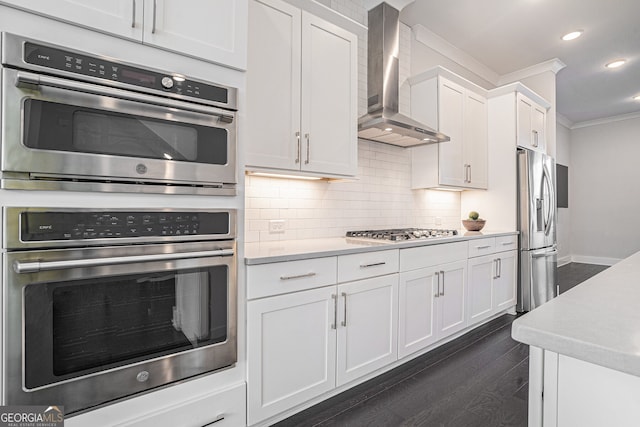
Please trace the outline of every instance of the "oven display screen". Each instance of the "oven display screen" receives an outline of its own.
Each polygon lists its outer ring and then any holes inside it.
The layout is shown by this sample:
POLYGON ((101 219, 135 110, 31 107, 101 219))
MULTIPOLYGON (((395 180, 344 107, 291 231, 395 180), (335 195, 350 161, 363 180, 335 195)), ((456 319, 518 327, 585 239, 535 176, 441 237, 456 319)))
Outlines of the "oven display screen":
POLYGON ((141 72, 133 70, 134 69, 122 68, 121 73, 122 81, 129 83, 139 84, 145 86, 153 87, 156 83, 156 76, 154 75, 141 72))

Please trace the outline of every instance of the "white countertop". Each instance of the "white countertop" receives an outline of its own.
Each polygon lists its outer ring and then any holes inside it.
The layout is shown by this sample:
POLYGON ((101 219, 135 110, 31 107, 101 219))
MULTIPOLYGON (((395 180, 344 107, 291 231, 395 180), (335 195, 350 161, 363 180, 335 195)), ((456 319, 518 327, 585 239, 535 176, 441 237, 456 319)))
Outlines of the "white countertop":
POLYGON ((515 340, 528 344, 640 377, 640 251, 624 260, 517 319, 512 324, 512 335, 515 340))
POLYGON ((454 242, 482 238, 517 234, 517 231, 496 231, 468 232, 462 229, 457 236, 427 239, 420 239, 397 242, 378 240, 340 237, 330 238, 249 243, 245 244, 245 264, 252 265, 314 258, 390 249, 397 249, 454 242))

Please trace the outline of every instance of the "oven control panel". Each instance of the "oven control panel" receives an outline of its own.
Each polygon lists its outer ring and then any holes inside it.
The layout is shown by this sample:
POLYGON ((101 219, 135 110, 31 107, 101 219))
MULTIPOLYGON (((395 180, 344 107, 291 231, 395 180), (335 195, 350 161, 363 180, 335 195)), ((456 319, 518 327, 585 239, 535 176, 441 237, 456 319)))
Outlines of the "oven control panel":
POLYGON ((98 80, 123 83, 140 88, 150 89, 156 92, 173 95, 181 98, 185 97, 205 101, 211 101, 218 105, 224 106, 228 108, 235 109, 233 97, 229 92, 235 89, 197 81, 175 73, 164 73, 130 65, 105 58, 31 42, 24 42, 24 62, 46 68, 50 70, 59 70, 77 75, 91 77, 93 81, 98 80))
POLYGON ((20 213, 20 240, 24 242, 65 241, 77 241, 147 237, 165 237, 177 239, 187 236, 225 236, 231 234, 230 211, 214 212, 182 211, 163 212, 133 211, 57 211, 26 211, 20 213))

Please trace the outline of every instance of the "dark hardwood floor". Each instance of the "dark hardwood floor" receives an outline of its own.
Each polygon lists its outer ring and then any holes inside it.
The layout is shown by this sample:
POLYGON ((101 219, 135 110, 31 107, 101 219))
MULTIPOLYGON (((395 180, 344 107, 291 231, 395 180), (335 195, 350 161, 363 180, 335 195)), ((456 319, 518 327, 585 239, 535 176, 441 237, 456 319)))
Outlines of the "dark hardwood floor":
MULTIPOLYGON (((511 323, 517 316, 504 315, 446 344, 395 369, 295 415, 277 424, 277 427, 342 426, 346 427, 375 426, 383 427, 408 426, 441 427, 526 427, 528 402, 528 347, 511 339, 511 323)), ((568 264, 559 269, 559 279, 562 292, 602 270, 602 266, 568 264)))

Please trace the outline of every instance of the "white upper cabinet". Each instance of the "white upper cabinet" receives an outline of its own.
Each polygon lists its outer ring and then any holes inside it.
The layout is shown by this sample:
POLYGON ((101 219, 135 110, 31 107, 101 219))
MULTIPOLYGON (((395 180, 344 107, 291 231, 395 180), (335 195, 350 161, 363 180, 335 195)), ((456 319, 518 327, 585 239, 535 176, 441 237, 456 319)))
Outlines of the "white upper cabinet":
POLYGON ((249 170, 290 171, 319 176, 354 176, 357 171, 357 35, 279 0, 251 0, 249 8, 249 34, 247 88, 247 112, 246 165, 249 170))
POLYGON ((488 122, 486 98, 479 87, 475 88, 473 84, 465 81, 464 85, 438 74, 432 76, 433 72, 427 72, 427 79, 424 75, 411 78, 411 114, 413 118, 434 128, 450 137, 450 142, 414 147, 412 149, 412 188, 432 188, 445 187, 487 189, 488 142, 487 129, 488 122))
POLYGON ((528 97, 521 93, 517 93, 517 145, 521 147, 531 149, 542 152, 546 152, 546 108, 538 104, 528 97))
POLYGON ((192 0, 187 3, 176 0, 114 0, 110 1, 90 0, 3 0, 2 3, 91 29, 129 39, 239 69, 246 69, 247 13, 247 0, 192 0))
POLYGON ((176 0, 144 0, 144 10, 143 43, 211 61, 217 63, 239 69, 246 69, 247 26, 248 0, 191 0, 187 2, 176 0))

